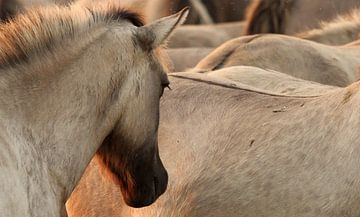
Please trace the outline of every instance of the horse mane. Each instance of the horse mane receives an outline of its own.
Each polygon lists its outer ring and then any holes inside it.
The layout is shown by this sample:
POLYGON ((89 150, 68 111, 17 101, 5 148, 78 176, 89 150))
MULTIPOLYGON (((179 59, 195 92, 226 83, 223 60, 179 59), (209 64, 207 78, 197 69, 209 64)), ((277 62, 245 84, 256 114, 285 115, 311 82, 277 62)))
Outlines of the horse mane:
POLYGON ((263 33, 276 33, 280 34, 285 33, 286 22, 288 15, 291 11, 294 4, 295 0, 253 0, 251 4, 248 7, 246 11, 246 24, 244 30, 245 35, 249 35, 263 33))
MULTIPOLYGON (((358 8, 344 15, 340 15, 332 21, 326 22, 321 22, 320 28, 315 29, 301 33, 297 34, 297 37, 310 40, 317 41, 324 43, 321 38, 323 36, 331 36, 333 35, 337 37, 342 36, 344 39, 347 38, 352 41, 359 39, 360 27, 360 9, 358 8)), ((343 43, 349 43, 347 41, 343 43)))
POLYGON ((70 6, 61 6, 41 7, 28 9, 11 19, 0 25, 0 68, 11 66, 24 62, 28 62, 32 56, 51 52, 53 48, 57 46, 65 39, 72 38, 91 29, 96 26, 107 24, 114 22, 127 21, 131 22, 134 26, 142 26, 144 24, 140 16, 136 13, 121 7, 117 4, 104 4, 92 9, 87 8, 74 4, 70 6))

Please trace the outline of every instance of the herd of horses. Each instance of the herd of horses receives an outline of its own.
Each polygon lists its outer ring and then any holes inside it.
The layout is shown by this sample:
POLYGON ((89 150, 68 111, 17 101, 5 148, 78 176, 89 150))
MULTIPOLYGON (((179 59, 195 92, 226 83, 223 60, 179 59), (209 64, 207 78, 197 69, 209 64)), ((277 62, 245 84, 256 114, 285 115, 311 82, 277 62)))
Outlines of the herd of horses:
POLYGON ((0 217, 7 217, 244 217, 280 217, 284 216, 319 217, 360 217, 360 138, 360 112, 360 8, 360 0, 253 0, 223 1, 209 0, 98 0, 0 0, 0 173, 0 217))

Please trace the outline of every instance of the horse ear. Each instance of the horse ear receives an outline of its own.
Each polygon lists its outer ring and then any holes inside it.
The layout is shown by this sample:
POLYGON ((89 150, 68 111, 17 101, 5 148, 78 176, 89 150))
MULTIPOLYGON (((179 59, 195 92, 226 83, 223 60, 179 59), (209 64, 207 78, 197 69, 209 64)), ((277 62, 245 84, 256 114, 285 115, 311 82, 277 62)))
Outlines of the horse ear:
POLYGON ((163 44, 165 44, 169 36, 173 31, 176 27, 184 23, 189 13, 189 9, 190 8, 186 7, 176 14, 166 17, 160 19, 137 29, 137 37, 140 42, 145 49, 150 50, 158 47, 163 44))

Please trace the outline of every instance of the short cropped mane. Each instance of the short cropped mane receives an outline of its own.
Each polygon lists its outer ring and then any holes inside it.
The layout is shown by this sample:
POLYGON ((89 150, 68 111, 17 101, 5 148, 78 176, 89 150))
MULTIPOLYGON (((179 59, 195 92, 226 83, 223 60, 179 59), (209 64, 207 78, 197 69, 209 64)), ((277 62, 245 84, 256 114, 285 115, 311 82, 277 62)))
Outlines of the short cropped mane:
POLYGON ((123 21, 128 21, 137 27, 145 25, 140 16, 136 13, 125 9, 116 4, 99 5, 99 7, 91 9, 75 4, 70 6, 57 6, 33 8, 26 11, 20 14, 14 18, 0 25, 0 69, 10 65, 15 65, 22 62, 28 62, 32 56, 41 54, 51 51, 56 46, 60 44, 64 39, 73 38, 81 33, 85 33, 96 26, 123 21))
MULTIPOLYGON (((320 36, 325 35, 337 35, 339 36, 344 35, 344 38, 348 38, 352 41, 353 41, 359 38, 360 28, 360 9, 358 8, 347 14, 338 16, 338 17, 333 20, 329 22, 322 22, 320 28, 314 29, 306 32, 300 33, 296 36, 306 39, 317 41, 316 39, 320 36)), ((321 42, 324 43, 326 42, 321 42)))

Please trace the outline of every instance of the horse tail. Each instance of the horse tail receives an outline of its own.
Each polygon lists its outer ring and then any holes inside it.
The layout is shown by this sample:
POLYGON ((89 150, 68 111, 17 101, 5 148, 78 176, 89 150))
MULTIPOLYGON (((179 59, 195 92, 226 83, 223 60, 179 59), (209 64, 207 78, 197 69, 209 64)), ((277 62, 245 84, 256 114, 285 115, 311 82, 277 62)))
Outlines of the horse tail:
POLYGON ((245 34, 248 35, 263 33, 276 33, 281 34, 285 33, 286 22, 295 0, 253 0, 249 6, 246 12, 246 19, 245 34))

